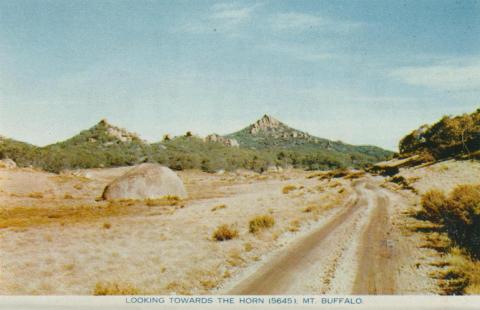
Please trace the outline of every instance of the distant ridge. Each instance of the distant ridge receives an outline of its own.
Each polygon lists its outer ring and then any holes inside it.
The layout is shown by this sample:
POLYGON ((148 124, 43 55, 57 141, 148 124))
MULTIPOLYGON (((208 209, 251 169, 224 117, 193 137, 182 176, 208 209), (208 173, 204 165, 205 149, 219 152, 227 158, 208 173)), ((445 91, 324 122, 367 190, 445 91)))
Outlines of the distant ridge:
POLYGON ((355 146, 316 137, 302 131, 290 127, 272 116, 266 115, 240 131, 224 136, 213 134, 203 139, 188 132, 182 136, 164 138, 162 142, 148 143, 136 134, 114 125, 103 119, 93 126, 66 140, 43 147, 39 147, 5 138, 0 138, 0 158, 11 158, 20 166, 33 166, 54 172, 59 172, 66 169, 111 167, 139 164, 145 162, 156 162, 177 170, 196 169, 211 172, 241 168, 254 170, 260 172, 267 170, 271 166, 288 166, 310 170, 349 167, 359 168, 388 158, 393 153, 374 146, 355 146))
POLYGON ((292 128, 279 120, 269 115, 265 115, 252 124, 237 132, 226 135, 226 137, 236 139, 242 147, 257 149, 262 149, 276 147, 288 149, 294 149, 300 147, 317 149, 330 150, 342 153, 359 153, 381 157, 389 156, 392 152, 384 150, 378 147, 365 145, 361 146, 355 146, 338 141, 334 141, 323 138, 313 136, 308 133, 292 128))

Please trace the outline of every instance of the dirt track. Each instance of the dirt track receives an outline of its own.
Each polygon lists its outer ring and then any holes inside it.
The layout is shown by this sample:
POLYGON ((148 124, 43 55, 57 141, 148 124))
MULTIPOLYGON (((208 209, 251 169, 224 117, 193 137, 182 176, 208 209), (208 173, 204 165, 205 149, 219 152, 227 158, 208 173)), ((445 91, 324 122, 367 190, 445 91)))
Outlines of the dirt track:
POLYGON ((389 197, 393 194, 380 187, 379 184, 369 179, 354 182, 355 192, 342 211, 316 230, 292 244, 280 254, 268 261, 251 275, 243 279, 227 293, 232 294, 322 294, 349 293, 360 294, 395 294, 395 266, 396 259, 393 258, 394 246, 393 241, 389 240, 391 226, 389 218, 389 213, 393 206, 389 197))

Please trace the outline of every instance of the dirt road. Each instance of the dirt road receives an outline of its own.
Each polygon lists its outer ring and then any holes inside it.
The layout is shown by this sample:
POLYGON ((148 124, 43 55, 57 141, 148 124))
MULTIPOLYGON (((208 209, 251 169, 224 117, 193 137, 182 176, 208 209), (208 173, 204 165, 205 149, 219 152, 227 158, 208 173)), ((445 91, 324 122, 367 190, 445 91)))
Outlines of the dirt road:
POLYGON ((395 250, 393 241, 389 240, 390 229, 389 214, 392 204, 389 198, 390 193, 373 180, 367 178, 353 183, 355 193, 347 203, 343 210, 313 232, 293 243, 280 254, 269 260, 259 268, 236 284, 228 293, 237 294, 344 294, 349 292, 355 294, 395 294, 395 262, 392 258, 395 250))

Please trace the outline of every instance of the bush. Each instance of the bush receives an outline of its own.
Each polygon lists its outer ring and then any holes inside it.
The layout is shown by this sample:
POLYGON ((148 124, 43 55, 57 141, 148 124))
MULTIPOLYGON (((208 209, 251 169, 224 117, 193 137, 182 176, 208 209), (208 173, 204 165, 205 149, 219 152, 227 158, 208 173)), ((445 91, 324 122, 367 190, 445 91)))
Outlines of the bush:
POLYGON ((480 257, 480 185, 459 185, 446 197, 443 193, 436 190, 427 192, 422 198, 422 203, 423 209, 428 219, 436 223, 442 224, 443 229, 447 232, 450 238, 457 244, 465 248, 471 254, 475 257, 480 257))
POLYGON ((297 189, 297 187, 293 185, 287 185, 283 187, 282 192, 283 194, 287 194, 292 191, 297 189))
POLYGON ((444 218, 445 214, 443 214, 445 207, 447 203, 447 198, 444 193, 438 190, 430 190, 422 196, 422 206, 426 214, 427 218, 433 222, 437 223, 442 222, 443 218, 444 218))
POLYGON ((238 232, 234 227, 224 224, 217 227, 213 234, 213 239, 217 241, 223 241, 230 240, 234 238, 238 237, 238 232))
POLYGON ((440 159, 450 157, 454 157, 465 154, 469 156, 479 150, 480 146, 480 109, 475 112, 454 117, 445 116, 439 121, 431 126, 425 125, 406 136, 400 141, 399 149, 401 154, 406 156, 414 154, 421 154, 440 159))
POLYGON ((269 215, 260 215, 262 216, 257 216, 249 221, 249 230, 251 233, 255 233, 261 230, 272 227, 275 223, 275 221, 273 217, 269 215))

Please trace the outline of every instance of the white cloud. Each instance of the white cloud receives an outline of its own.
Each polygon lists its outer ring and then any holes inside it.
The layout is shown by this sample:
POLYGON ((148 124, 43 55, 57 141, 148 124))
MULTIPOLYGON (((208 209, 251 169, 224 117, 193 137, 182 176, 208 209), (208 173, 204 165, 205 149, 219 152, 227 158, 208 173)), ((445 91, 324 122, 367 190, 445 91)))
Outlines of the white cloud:
POLYGON ((275 15, 270 18, 270 26, 274 31, 278 31, 301 32, 312 29, 319 30, 319 29, 334 32, 349 32, 357 29, 362 26, 362 24, 348 21, 337 20, 310 14, 291 12, 281 13, 275 15))
POLYGON ((416 85, 428 87, 434 89, 449 91, 480 91, 480 60, 467 62, 459 60, 461 61, 446 61, 444 62, 426 66, 414 66, 399 68, 390 73, 391 76, 404 82, 412 85, 416 85))

